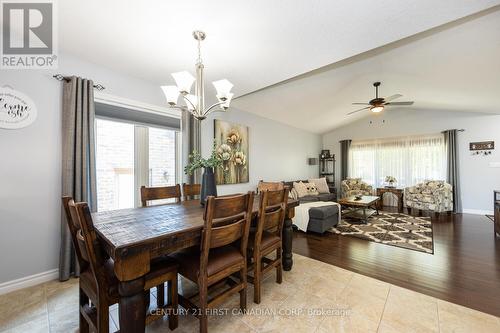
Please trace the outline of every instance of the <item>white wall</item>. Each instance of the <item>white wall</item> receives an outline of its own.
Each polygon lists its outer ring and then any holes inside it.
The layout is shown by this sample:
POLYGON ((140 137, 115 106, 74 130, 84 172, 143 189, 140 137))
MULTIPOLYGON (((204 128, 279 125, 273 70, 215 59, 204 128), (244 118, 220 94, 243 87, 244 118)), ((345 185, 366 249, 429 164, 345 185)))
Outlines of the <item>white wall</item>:
POLYGON ((214 118, 249 126, 249 182, 247 183, 218 186, 218 194, 222 195, 230 193, 243 193, 249 190, 255 190, 259 180, 272 181, 305 179, 318 176, 318 166, 311 166, 307 164, 307 157, 316 157, 321 149, 321 136, 303 131, 238 109, 233 107, 228 113, 215 113, 202 122, 202 152, 204 156, 208 156, 212 148, 214 132, 214 118))
MULTIPOLYGON (((125 76, 90 63, 79 60, 70 55, 60 54, 60 68, 56 71, 34 70, 3 70, 0 75, 0 86, 8 85, 32 97, 38 109, 38 118, 31 126, 18 130, 0 130, 0 261, 2 268, 0 272, 0 283, 54 269, 58 267, 60 229, 61 163, 61 83, 52 78, 54 73, 72 74, 90 78, 106 87, 105 93, 159 106, 165 104, 163 94, 158 86, 143 80, 125 76)), ((303 178, 314 174, 315 167, 306 166, 306 158, 316 155, 321 146, 321 136, 307 133, 237 110, 233 110, 220 117, 250 126, 250 183, 231 186, 227 185, 220 188, 220 193, 239 192, 254 188, 257 179, 282 179, 303 178)), ((208 151, 213 135, 213 120, 208 119, 203 127, 204 151, 208 151)))
MULTIPOLYGON (((350 124, 336 129, 323 135, 323 147, 335 153, 339 162, 340 158, 340 148, 339 141, 345 139, 364 139, 435 133, 448 129, 466 129, 459 134, 459 156, 463 212, 485 213, 493 211, 492 203, 493 189, 500 189, 500 168, 493 168, 489 166, 489 162, 500 162, 500 115, 491 115, 461 112, 435 111, 412 109, 386 110, 380 115, 372 115, 350 124), (484 141, 496 141, 496 148, 490 156, 472 156, 469 150, 469 142, 484 141)), ((340 185, 340 163, 337 163, 337 181, 340 185)))

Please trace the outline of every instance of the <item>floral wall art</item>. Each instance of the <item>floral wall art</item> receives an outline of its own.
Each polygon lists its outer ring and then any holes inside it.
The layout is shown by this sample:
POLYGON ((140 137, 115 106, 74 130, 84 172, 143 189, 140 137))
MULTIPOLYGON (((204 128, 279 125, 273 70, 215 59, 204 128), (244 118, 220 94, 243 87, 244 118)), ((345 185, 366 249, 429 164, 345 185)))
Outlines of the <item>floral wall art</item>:
POLYGON ((214 133, 217 149, 217 153, 222 160, 222 165, 216 168, 215 173, 217 184, 230 184, 245 183, 249 182, 248 154, 249 150, 248 133, 248 127, 243 125, 235 124, 220 120, 215 120, 214 127, 214 133))

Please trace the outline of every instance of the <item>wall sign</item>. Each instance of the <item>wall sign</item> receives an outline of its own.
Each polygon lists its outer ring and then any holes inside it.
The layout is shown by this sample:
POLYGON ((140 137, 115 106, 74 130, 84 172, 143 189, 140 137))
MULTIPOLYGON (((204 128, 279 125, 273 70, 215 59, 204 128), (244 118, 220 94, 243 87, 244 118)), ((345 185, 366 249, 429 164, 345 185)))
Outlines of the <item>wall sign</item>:
POLYGON ((470 150, 493 150, 494 148, 494 141, 486 141, 484 142, 471 142, 470 145, 470 150))
POLYGON ((33 101, 26 95, 9 87, 0 87, 0 128, 7 129, 19 129, 30 125, 36 119, 37 113, 36 107, 33 101))

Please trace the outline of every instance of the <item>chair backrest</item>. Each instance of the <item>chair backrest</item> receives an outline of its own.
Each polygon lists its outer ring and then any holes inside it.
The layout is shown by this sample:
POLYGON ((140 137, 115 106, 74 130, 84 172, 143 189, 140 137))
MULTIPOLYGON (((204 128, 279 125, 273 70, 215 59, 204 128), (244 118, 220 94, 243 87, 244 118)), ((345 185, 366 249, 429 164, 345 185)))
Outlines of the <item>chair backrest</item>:
POLYGON ((176 202, 180 202, 181 198, 181 189, 179 183, 174 186, 158 187, 151 187, 141 186, 141 198, 142 206, 145 207, 149 204, 146 203, 149 201, 165 199, 175 198, 176 202))
POLYGON ((212 196, 207 197, 207 199, 204 216, 204 226, 202 236, 200 266, 200 272, 206 272, 208 257, 210 249, 226 246, 240 241, 240 252, 245 258, 249 231, 252 216, 254 192, 249 192, 246 194, 242 194, 231 196, 227 196, 216 198, 212 196))
POLYGON ((201 184, 191 184, 183 183, 182 187, 183 195, 183 200, 189 200, 193 199, 197 196, 200 196, 201 188, 201 184))
POLYGON ((254 247, 254 251, 259 251, 263 232, 265 231, 273 234, 281 238, 283 225, 285 217, 289 191, 289 187, 283 188, 285 189, 273 191, 266 190, 261 193, 259 207, 259 217, 257 227, 255 234, 254 247))
POLYGON ((260 193, 266 190, 273 191, 281 190, 284 189, 284 185, 283 182, 265 182, 262 180, 260 180, 258 184, 257 191, 259 193, 260 193))
POLYGON ((86 267, 89 267, 96 281, 98 288, 108 288, 108 283, 104 269, 105 260, 107 259, 97 237, 94 227, 90 210, 86 202, 76 203, 71 199, 67 204, 71 219, 77 230, 76 234, 76 238, 80 252, 81 260, 85 263, 86 267))
MULTIPOLYGON (((81 272, 88 268, 88 255, 84 257, 80 248, 78 237, 78 233, 80 229, 80 224, 78 220, 74 220, 70 212, 69 204, 70 202, 74 203, 73 197, 65 196, 62 198, 63 208, 64 208, 66 221, 71 235, 73 246, 75 250, 80 268, 81 272)), ((86 251, 83 252, 86 254, 86 251)))

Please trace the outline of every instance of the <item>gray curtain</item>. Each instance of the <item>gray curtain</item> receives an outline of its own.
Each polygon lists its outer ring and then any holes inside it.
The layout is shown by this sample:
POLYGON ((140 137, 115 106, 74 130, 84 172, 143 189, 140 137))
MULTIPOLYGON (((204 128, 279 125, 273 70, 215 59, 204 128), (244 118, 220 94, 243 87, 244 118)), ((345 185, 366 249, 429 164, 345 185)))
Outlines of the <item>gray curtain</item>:
MULTIPOLYGON (((93 81, 76 77, 72 77, 63 81, 62 133, 62 196, 72 196, 76 202, 84 201, 88 203, 92 212, 97 210, 96 186, 95 148, 94 125, 95 115, 94 104, 93 81)), ((64 211, 61 210, 61 241, 59 271, 59 279, 63 281, 68 279, 71 275, 79 276, 79 269, 64 211)))
POLYGON ((460 190, 459 164, 458 151, 458 144, 457 140, 458 130, 454 129, 455 130, 450 130, 444 131, 445 143, 447 151, 447 182, 452 185, 453 189, 453 213, 461 213, 462 211, 461 195, 460 190))
MULTIPOLYGON (((187 165, 188 161, 188 156, 194 151, 201 152, 201 122, 193 117, 191 113, 186 111, 182 111, 181 118, 181 125, 183 157, 183 166, 187 165)), ((197 170, 191 175, 187 177, 187 183, 194 184, 199 184, 201 181, 201 170, 197 170)))
POLYGON ((348 177, 348 158, 349 150, 352 140, 342 140, 340 141, 341 151, 341 165, 340 163, 341 169, 341 174, 340 172, 341 181, 347 179, 348 177))

